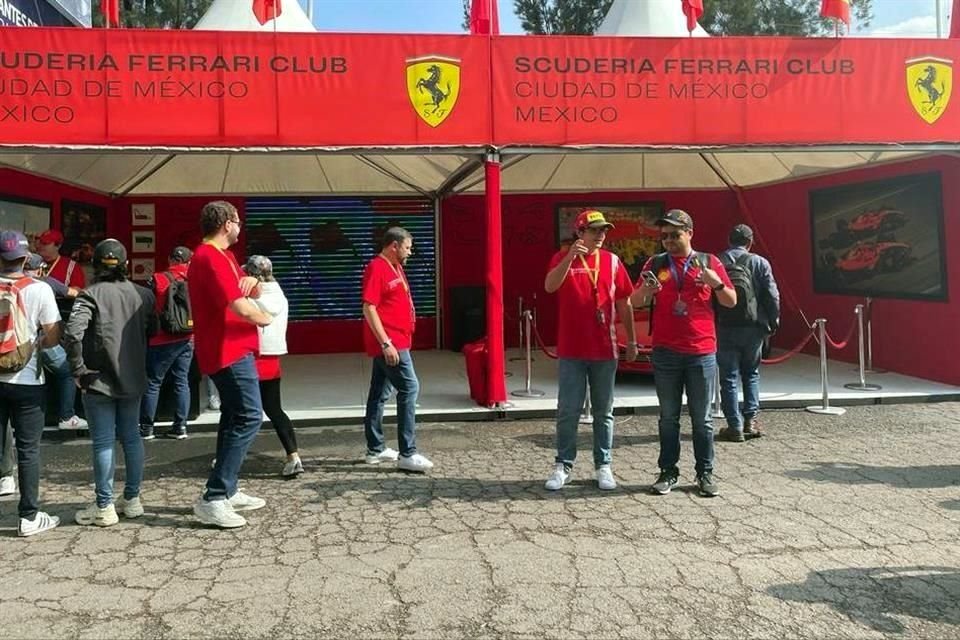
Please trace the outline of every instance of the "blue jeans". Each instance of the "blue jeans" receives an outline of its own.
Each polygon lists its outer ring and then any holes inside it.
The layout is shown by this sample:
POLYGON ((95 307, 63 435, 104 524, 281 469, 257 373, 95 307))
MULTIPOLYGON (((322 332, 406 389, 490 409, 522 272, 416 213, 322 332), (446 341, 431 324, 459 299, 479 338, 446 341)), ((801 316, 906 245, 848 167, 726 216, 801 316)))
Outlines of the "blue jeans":
POLYGON ((736 431, 743 431, 743 417, 754 418, 759 412, 759 369, 765 332, 758 327, 719 327, 718 332, 718 347, 717 358, 720 374, 722 408, 727 421, 728 427, 736 431), (738 401, 738 392, 742 381, 743 391, 743 408, 741 413, 738 401))
POLYGON ((102 509, 113 502, 113 488, 115 473, 115 461, 114 450, 115 442, 119 439, 123 448, 125 464, 125 483, 123 495, 126 500, 139 496, 142 482, 144 465, 144 449, 139 433, 138 416, 141 398, 137 396, 126 398, 116 398, 88 391, 82 397, 88 421, 92 443, 96 504, 102 509))
POLYGON ((140 424, 144 426, 153 426, 158 404, 160 389, 168 373, 172 379, 175 396, 175 406, 173 427, 186 426, 190 402, 189 372, 194 350, 193 340, 188 340, 149 347, 147 354, 147 386, 142 399, 140 410, 140 424))
POLYGON ((0 425, 5 425, 9 421, 13 429, 17 459, 18 482, 20 495, 18 510, 19 517, 33 520, 38 512, 39 498, 40 454, 40 442, 44 424, 44 385, 20 385, 0 382, 0 425))
POLYGON ((374 357, 372 361, 372 373, 364 420, 364 428, 368 453, 377 453, 383 451, 385 447, 382 426, 384 407, 394 388, 397 390, 397 409, 399 454, 407 458, 417 452, 415 438, 415 412, 419 389, 419 384, 409 349, 399 351, 400 362, 395 366, 389 366, 382 355, 374 357))
POLYGON ((613 441, 613 393, 618 360, 591 360, 560 358, 558 368, 558 400, 556 434, 557 454, 554 462, 563 464, 567 469, 572 468, 577 455, 577 435, 580 415, 584 405, 588 380, 593 421, 593 460, 595 468, 611 463, 611 452, 613 441))
POLYGON ((60 344, 41 351, 41 357, 44 368, 52 375, 58 399, 59 421, 68 420, 75 415, 76 411, 75 405, 77 388, 72 375, 64 348, 60 344))
POLYGON ((698 476, 706 472, 712 472, 714 464, 714 444, 712 420, 708 406, 713 396, 716 371, 716 354, 698 355, 685 354, 661 347, 655 347, 652 358, 656 389, 660 408, 659 425, 660 452, 658 466, 663 471, 679 473, 678 465, 681 445, 679 421, 683 394, 686 390, 688 408, 693 428, 693 440, 696 472, 698 476))
POLYGON ((248 354, 233 364, 211 375, 221 397, 221 410, 216 449, 216 461, 208 479, 203 499, 209 501, 228 499, 236 493, 239 471, 250 447, 262 425, 262 405, 258 377, 253 354, 248 354))

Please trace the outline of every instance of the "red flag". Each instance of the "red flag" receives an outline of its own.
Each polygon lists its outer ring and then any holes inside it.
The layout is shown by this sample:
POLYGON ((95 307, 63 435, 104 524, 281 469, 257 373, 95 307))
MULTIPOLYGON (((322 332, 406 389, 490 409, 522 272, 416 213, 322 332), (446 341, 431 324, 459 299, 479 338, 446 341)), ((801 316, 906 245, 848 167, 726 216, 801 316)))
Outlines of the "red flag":
POLYGON ((100 0, 100 9, 104 19, 104 25, 108 27, 120 27, 120 0, 100 0))
POLYGON ((495 35, 499 34, 499 28, 497 0, 472 0, 470 12, 469 25, 471 34, 490 35, 495 35))
POLYGON ((281 0, 253 0, 253 12, 259 23, 263 25, 269 21, 279 17, 282 12, 281 0))
POLYGON ((682 8, 687 20, 687 29, 689 33, 696 29, 698 19, 704 14, 703 0, 682 0, 682 8))
POLYGON ((951 14, 951 20, 949 38, 960 38, 960 0, 954 0, 953 2, 951 14))
POLYGON ((820 15, 825 18, 833 18, 841 21, 850 26, 850 0, 822 0, 821 5, 821 10, 820 15))

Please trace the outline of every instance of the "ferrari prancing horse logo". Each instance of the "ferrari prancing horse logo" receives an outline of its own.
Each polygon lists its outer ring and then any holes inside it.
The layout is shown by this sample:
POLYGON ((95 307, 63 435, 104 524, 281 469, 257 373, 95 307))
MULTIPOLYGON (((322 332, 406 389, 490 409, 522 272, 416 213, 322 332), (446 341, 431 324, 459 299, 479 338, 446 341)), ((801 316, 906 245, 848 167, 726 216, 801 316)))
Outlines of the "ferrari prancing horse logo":
POLYGON ((919 116, 930 125, 943 115, 948 105, 952 91, 952 60, 927 56, 906 60, 906 72, 907 90, 910 101, 919 116))
POLYGON ((406 59, 406 72, 408 95, 415 112, 431 127, 437 127, 449 116, 455 106, 459 95, 461 79, 460 60, 437 56, 406 59))

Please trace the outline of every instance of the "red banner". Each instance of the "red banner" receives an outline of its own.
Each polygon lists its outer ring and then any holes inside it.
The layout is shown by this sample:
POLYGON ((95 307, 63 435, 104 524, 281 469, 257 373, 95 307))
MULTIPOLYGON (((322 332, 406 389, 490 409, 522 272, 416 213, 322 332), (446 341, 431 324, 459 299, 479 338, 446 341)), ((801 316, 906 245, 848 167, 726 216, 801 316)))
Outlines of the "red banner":
POLYGON ((488 37, 415 35, 273 34, 222 32, 0 28, 0 145, 252 146, 327 147, 533 145, 788 145, 870 143, 956 143, 960 138, 960 106, 952 105, 953 62, 960 59, 960 41, 923 40, 732 38, 488 37))
POLYGON ((179 146, 425 146, 481 144, 489 141, 490 123, 489 91, 489 39, 453 36, 270 34, 231 32, 0 28, 0 144, 174 145, 179 146))
POLYGON ((732 38, 613 38, 501 37, 494 39, 493 60, 495 138, 498 145, 727 145, 951 142, 960 141, 960 104, 951 105, 953 63, 960 60, 960 43, 943 40, 732 38))

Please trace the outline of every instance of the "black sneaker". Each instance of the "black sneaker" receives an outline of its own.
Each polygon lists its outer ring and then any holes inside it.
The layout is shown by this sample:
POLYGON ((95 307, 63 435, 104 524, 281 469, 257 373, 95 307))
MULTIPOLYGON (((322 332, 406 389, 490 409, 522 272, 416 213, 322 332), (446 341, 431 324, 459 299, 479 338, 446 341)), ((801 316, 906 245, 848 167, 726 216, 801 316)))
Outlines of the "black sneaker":
POLYGON ((170 439, 182 440, 188 438, 186 427, 184 424, 179 426, 172 426, 164 435, 165 438, 170 439))
POLYGON ((155 438, 154 429, 153 425, 140 425, 139 429, 140 437, 144 440, 152 440, 155 438))
POLYGON ((651 491, 656 494, 665 495, 669 493, 673 487, 678 484, 678 475, 672 471, 660 471, 657 481, 651 486, 651 491))
POLYGON ((734 442, 745 442, 744 432, 733 429, 729 427, 727 427, 720 430, 715 436, 715 440, 734 442))
POLYGON ((718 487, 713 478, 711 472, 706 472, 698 476, 697 481, 699 495, 706 497, 713 497, 718 495, 719 491, 718 487))

